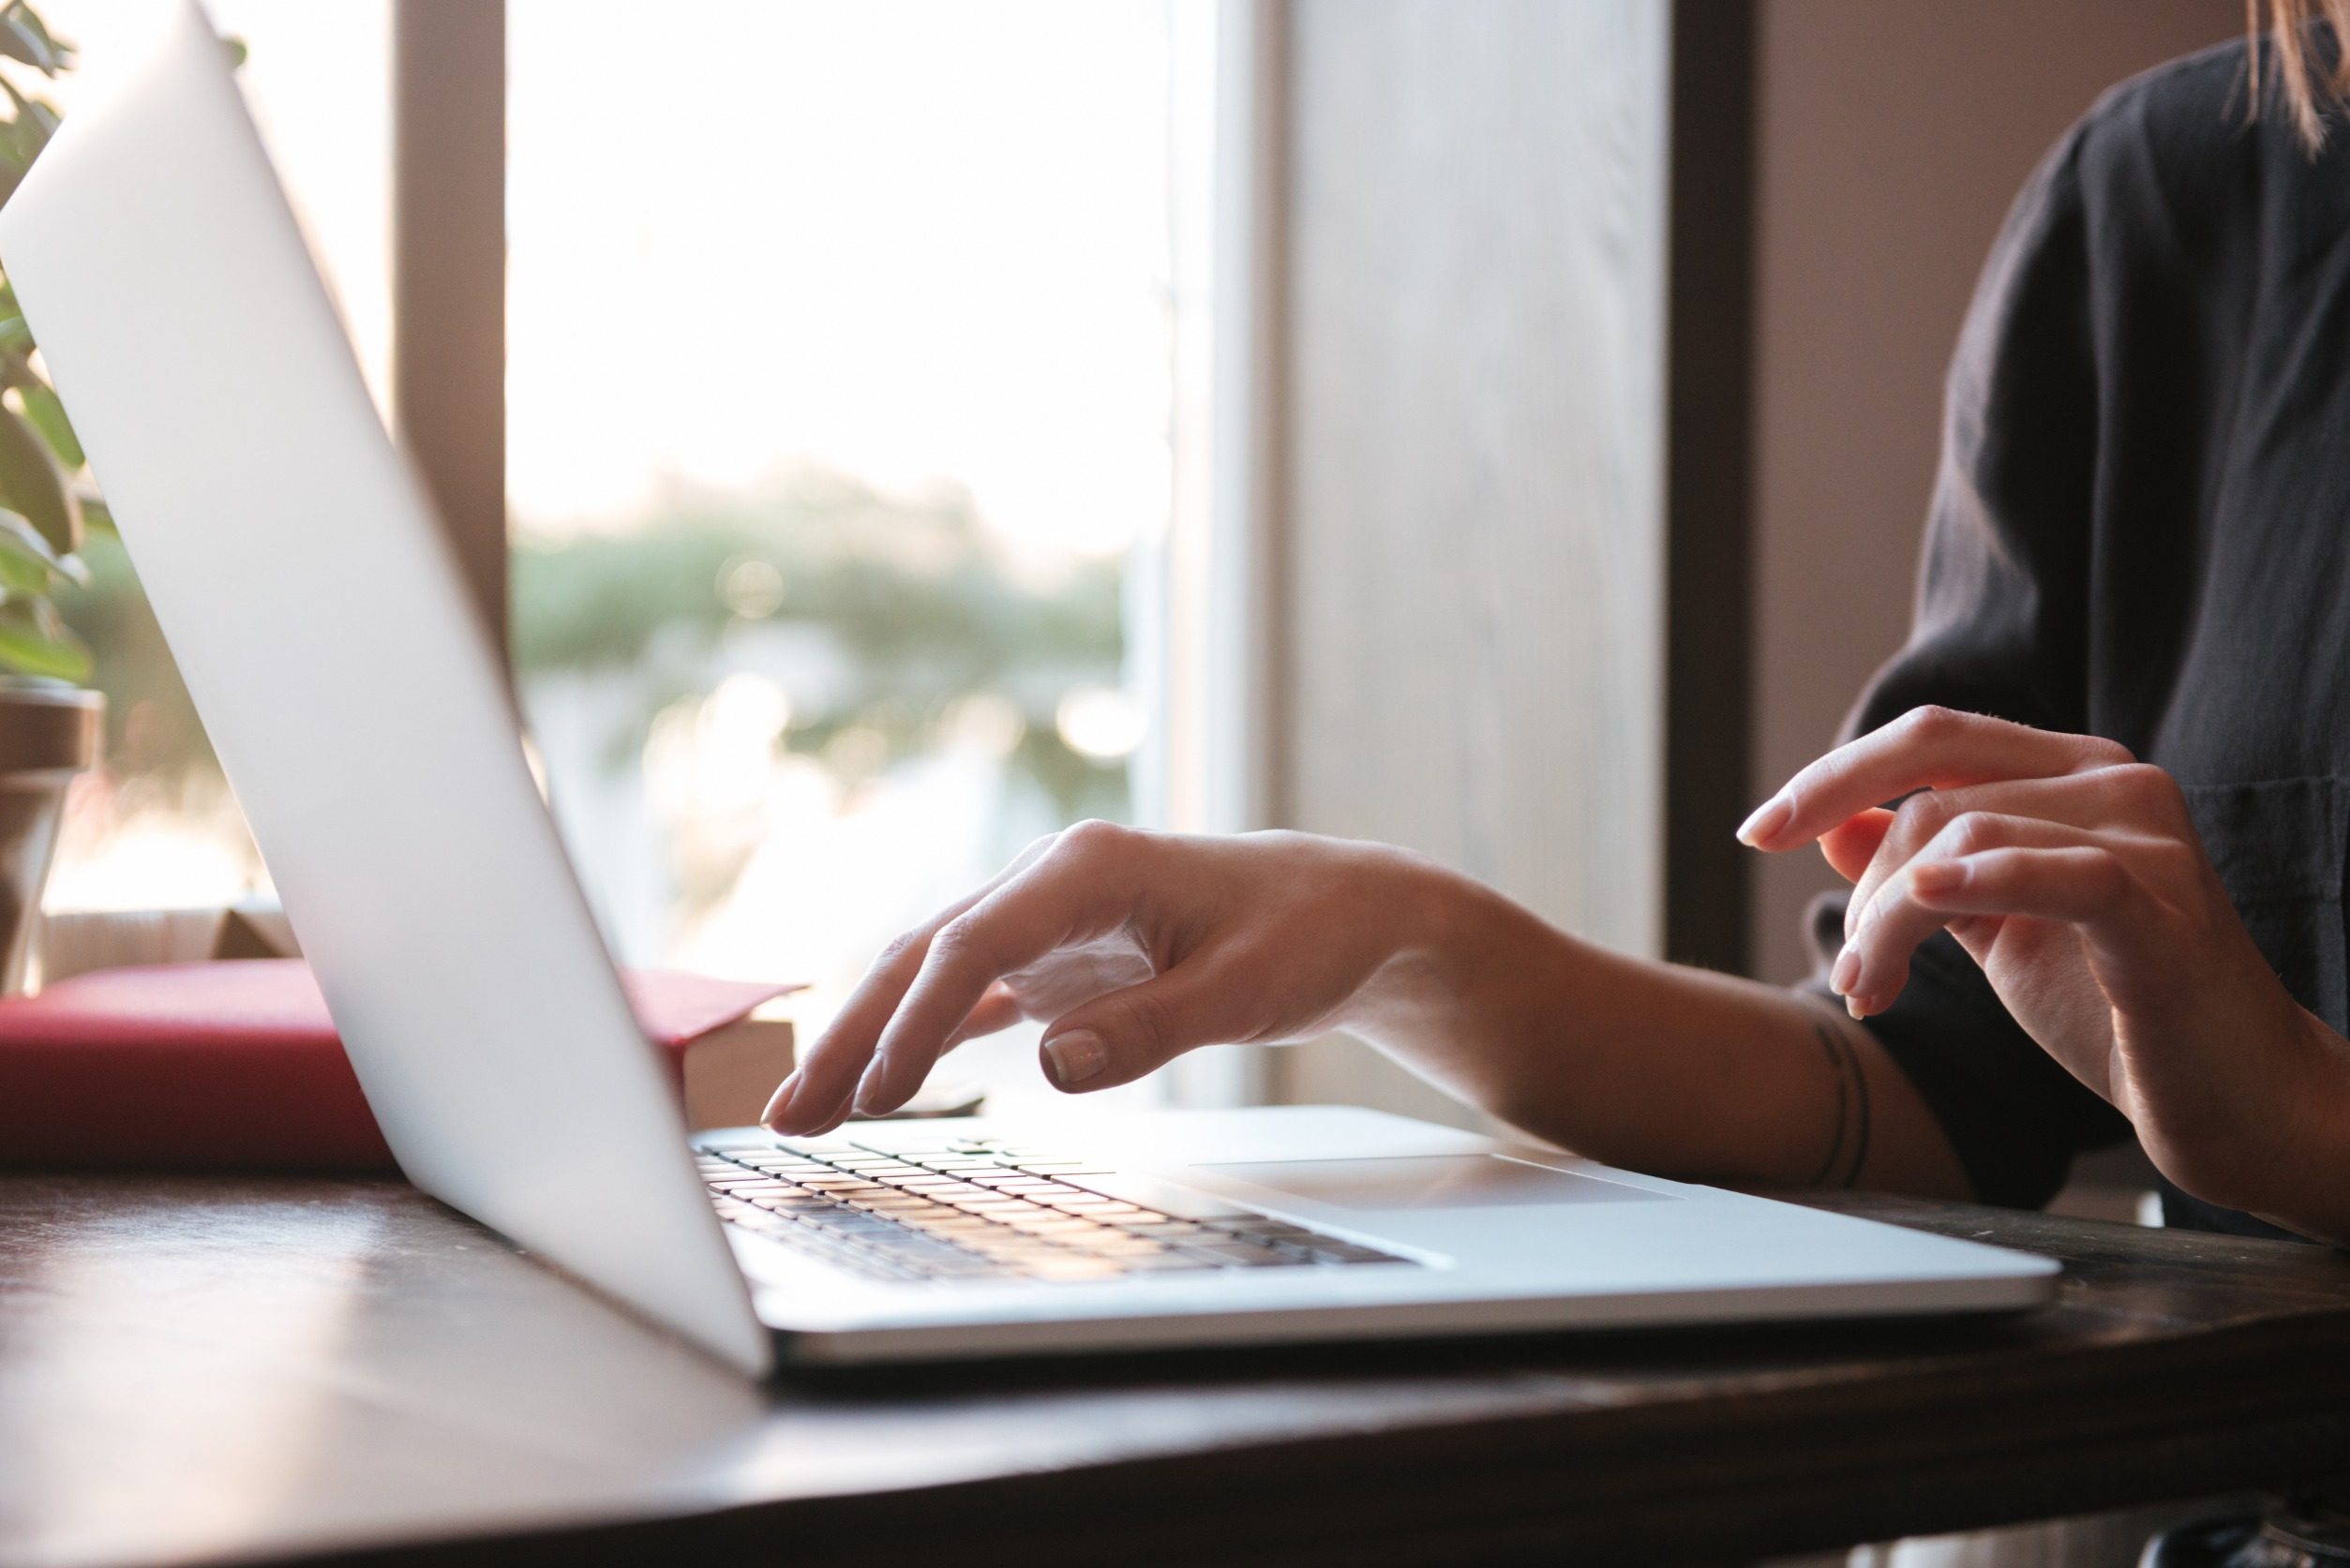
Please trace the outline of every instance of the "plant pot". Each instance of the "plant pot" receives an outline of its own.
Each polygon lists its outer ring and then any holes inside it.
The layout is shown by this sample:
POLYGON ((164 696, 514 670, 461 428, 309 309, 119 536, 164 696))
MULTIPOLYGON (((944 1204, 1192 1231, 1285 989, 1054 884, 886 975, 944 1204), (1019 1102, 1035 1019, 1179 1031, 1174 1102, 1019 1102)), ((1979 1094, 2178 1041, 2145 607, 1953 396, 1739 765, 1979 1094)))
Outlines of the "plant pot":
POLYGON ((98 693, 75 688, 0 684, 0 994, 16 994, 22 990, 32 935, 37 924, 42 891, 54 854, 67 790, 74 776, 97 764, 101 745, 103 699, 98 693))

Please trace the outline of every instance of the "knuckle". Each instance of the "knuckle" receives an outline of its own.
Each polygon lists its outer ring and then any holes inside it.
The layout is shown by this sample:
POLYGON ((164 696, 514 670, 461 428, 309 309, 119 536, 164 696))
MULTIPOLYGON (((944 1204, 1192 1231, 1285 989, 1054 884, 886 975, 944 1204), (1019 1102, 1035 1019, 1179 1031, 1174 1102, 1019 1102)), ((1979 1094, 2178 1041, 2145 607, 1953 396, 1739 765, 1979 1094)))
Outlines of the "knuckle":
POLYGON ((2095 766, 2117 767, 2134 765, 2137 760, 2134 754, 2125 745, 2105 737, 2091 736, 2084 738, 2085 752, 2095 766))
POLYGON ((1963 810, 1947 793, 1929 789, 1916 792, 1902 800, 1895 809, 1893 825, 1889 835, 1899 834, 1898 847, 1913 851, 1938 835, 1963 810))
POLYGON ((924 933, 917 931, 900 933, 885 943, 875 961, 875 969, 889 969, 896 966, 918 953, 928 945, 924 933))
POLYGON ((1995 847, 1999 841, 1998 825, 1993 815, 1983 811, 1961 811, 1953 817, 1938 840, 1938 844, 1953 856, 1968 856, 1995 847))
POLYGON ((2208 860, 2198 843, 2181 839, 2164 839, 2153 845, 2148 853, 2149 868, 2166 887, 2184 892, 2201 886, 2208 860))
POLYGON ((983 946, 984 934, 979 923, 966 914, 950 920, 938 928, 929 943, 930 960, 940 965, 952 965, 976 958, 983 946))
POLYGON ((1130 834, 1130 830, 1116 824, 1099 819, 1086 819, 1072 825, 1058 835, 1055 848, 1072 858, 1094 859, 1116 850, 1130 834))
POLYGON ((1898 722, 1907 738, 1914 741, 1944 739, 1964 729, 1970 721, 1970 716, 1941 705, 1926 704, 1909 709, 1898 722))
POLYGON ((2122 792, 2125 799, 2133 806, 2167 815, 2174 812, 2184 815, 2184 799, 2177 783, 2167 771, 2154 765, 2133 762, 2118 766, 2111 770, 2112 783, 2122 792))

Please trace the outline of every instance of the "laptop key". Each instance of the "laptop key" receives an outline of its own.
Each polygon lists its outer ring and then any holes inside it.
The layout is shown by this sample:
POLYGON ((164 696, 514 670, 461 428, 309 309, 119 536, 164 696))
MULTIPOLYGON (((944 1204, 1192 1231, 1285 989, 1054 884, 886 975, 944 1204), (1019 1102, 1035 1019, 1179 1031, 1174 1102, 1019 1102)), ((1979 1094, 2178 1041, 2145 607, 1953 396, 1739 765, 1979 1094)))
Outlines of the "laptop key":
POLYGON ((1235 1268, 1409 1262, 1155 1178, 1121 1174, 1063 1151, 967 1141, 951 1149, 883 1151, 836 1143, 698 1153, 696 1160, 721 1218, 878 1277, 909 1280, 1024 1277, 1071 1281, 1235 1268))
POLYGON ((1372 1247, 1355 1244, 1335 1243, 1326 1238, 1319 1238, 1310 1247, 1313 1262, 1336 1264, 1379 1262, 1401 1262, 1409 1261, 1372 1247))
POLYGON ((1065 1258, 1043 1258, 1027 1264, 1024 1271, 1032 1277, 1042 1279, 1069 1281, 1115 1278, 1121 1272, 1115 1264, 1105 1261, 1072 1256, 1065 1258))
POLYGON ((1183 1254, 1225 1266, 1252 1267, 1304 1264, 1309 1261, 1301 1256, 1285 1256, 1272 1249, 1238 1241, 1224 1242, 1193 1242, 1185 1244, 1177 1249, 1183 1254))

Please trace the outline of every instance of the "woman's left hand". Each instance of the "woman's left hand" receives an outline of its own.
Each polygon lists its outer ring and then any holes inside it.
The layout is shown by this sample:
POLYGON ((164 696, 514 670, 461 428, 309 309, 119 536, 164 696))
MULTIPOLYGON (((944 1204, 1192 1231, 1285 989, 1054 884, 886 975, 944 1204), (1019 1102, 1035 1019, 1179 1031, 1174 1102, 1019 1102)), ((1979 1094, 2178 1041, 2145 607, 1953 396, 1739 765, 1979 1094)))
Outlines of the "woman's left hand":
POLYGON ((1830 863, 1854 885, 1832 983, 1856 1018, 1885 1010, 1905 987, 1914 949, 1947 928, 1977 962, 2013 1015, 2043 1048, 2132 1120, 2151 1159, 2181 1188, 2215 1204, 2264 1213, 2307 1233, 2350 1238, 2343 1159, 2350 1151, 2350 1044, 2293 1001, 2243 926, 2194 829, 2176 781, 2113 741, 1923 707, 1805 767, 1739 830, 1745 844, 1776 852, 1818 841, 1830 863))

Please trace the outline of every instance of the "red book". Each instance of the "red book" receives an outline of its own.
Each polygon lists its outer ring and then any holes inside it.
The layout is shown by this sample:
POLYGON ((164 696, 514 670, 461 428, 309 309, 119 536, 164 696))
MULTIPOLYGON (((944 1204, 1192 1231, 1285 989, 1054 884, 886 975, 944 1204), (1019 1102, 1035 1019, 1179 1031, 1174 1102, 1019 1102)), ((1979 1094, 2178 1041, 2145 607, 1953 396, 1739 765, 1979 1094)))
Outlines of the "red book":
MULTIPOLYGON (((12 1167, 389 1172, 397 1169, 342 1049, 324 1000, 303 960, 271 958, 101 969, 60 981, 36 995, 0 999, 0 1165, 12 1167)), ((750 1120, 789 1063, 788 1023, 748 1020, 753 1009, 793 988, 658 971, 627 971, 622 980, 641 1026, 659 1046, 678 1085, 696 1126, 750 1120)))

